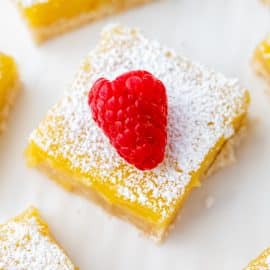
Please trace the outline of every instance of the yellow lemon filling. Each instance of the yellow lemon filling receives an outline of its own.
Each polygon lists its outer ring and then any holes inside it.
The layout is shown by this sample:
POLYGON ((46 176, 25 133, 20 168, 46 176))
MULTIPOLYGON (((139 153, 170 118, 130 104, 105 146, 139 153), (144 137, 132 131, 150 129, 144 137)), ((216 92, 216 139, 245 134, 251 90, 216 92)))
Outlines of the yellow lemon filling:
POLYGON ((0 53, 0 111, 4 106, 5 104, 10 91, 15 85, 17 78, 17 70, 16 65, 13 59, 10 57, 6 55, 0 53))
POLYGON ((270 76, 270 37, 260 43, 257 47, 254 53, 254 59, 256 66, 257 69, 258 67, 258 72, 262 73, 262 75, 267 76, 265 77, 270 76))
MULTIPOLYGON (((34 27, 42 27, 47 26, 56 22, 60 20, 66 20, 71 19, 81 14, 88 13, 88 12, 97 10, 101 5, 106 5, 112 2, 108 0, 68 0, 70 1, 62 0, 48 0, 46 1, 41 1, 34 4, 30 6, 26 6, 24 7, 21 3, 20 7, 23 13, 27 19, 30 25, 34 27)), ((116 4, 124 1, 122 0, 118 0, 116 4)))
MULTIPOLYGON (((26 150, 27 161, 30 167, 37 167, 44 171, 47 175, 53 179, 67 190, 85 194, 91 197, 93 191, 99 196, 98 200, 99 202, 101 197, 103 201, 102 204, 106 209, 108 204, 110 207, 118 209, 108 209, 116 215, 123 216, 133 221, 138 227, 145 226, 146 222, 148 223, 149 229, 147 229, 155 234, 159 232, 163 233, 174 220, 188 195, 193 188, 200 186, 200 179, 208 170, 227 141, 223 136, 210 151, 202 163, 199 170, 193 173, 190 181, 181 197, 177 201, 174 209, 174 213, 165 219, 162 216, 163 211, 151 211, 151 209, 143 206, 136 202, 132 202, 125 200, 117 195, 117 185, 113 186, 112 183, 107 183, 102 181, 102 177, 98 175, 99 168, 97 167, 95 172, 92 174, 86 174, 81 172, 79 168, 73 170, 68 160, 58 156, 57 159, 49 155, 49 153, 44 151, 33 142, 31 142, 26 150)), ((246 115, 242 115, 234 120, 233 126, 237 130, 241 127, 246 115)), ((150 201, 151 199, 151 193, 146 199, 150 201)), ((249 100, 248 94, 246 106, 248 106, 249 100)), ((124 183, 125 179, 120 179, 118 180, 124 183)), ((171 205, 166 211, 170 211, 171 205)), ((55 146, 56 148, 61 146, 55 146)))
POLYGON ((6 55, 2 53, 0 53, 0 130, 2 125, 3 125, 5 121, 10 107, 13 102, 14 97, 18 89, 18 74, 16 64, 12 57, 6 55))

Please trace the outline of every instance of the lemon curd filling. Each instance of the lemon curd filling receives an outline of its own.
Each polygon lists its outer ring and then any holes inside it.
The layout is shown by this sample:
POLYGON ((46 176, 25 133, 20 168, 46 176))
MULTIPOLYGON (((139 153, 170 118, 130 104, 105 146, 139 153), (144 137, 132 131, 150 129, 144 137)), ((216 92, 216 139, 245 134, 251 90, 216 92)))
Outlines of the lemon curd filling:
POLYGON ((18 89, 18 75, 17 68, 15 62, 12 57, 6 55, 2 53, 0 53, 0 131, 6 120, 7 115, 11 105, 13 102, 14 97, 18 89))
MULTIPOLYGON (((107 184, 103 181, 101 176, 98 176, 98 171, 91 174, 84 174, 79 168, 73 169, 68 159, 66 159, 62 156, 54 157, 45 152, 37 145, 33 142, 30 143, 26 151, 26 154, 28 158, 28 165, 31 167, 36 167, 43 171, 51 178, 67 190, 73 192, 85 195, 89 198, 101 204, 101 206, 110 211, 117 216, 127 218, 132 222, 140 229, 145 230, 145 225, 148 234, 153 235, 163 234, 170 227, 168 227, 175 219, 179 210, 193 188, 200 186, 201 177, 206 173, 213 163, 227 141, 225 138, 221 138, 211 150, 207 154, 198 171, 192 173, 191 179, 184 192, 174 204, 154 212, 138 203, 127 201, 117 195, 117 185, 107 184), (164 211, 169 212, 171 207, 176 207, 170 217, 166 219, 163 218, 164 211), (97 195, 93 197, 93 191, 97 195)), ((236 130, 240 129, 245 119, 246 115, 243 115, 234 121, 236 130)), ((151 200, 151 194, 145 199, 147 200, 151 200)), ((118 181, 122 181, 124 185, 125 179, 118 179, 118 181)), ((125 171, 125 165, 121 168, 125 171)), ((61 147, 60 145, 55 147, 61 147)))
POLYGON ((68 190, 84 195, 114 215, 124 218, 138 227, 147 235, 158 241, 163 239, 174 220, 192 188, 198 186, 202 177, 209 169, 224 146, 237 132, 246 117, 249 105, 249 93, 244 89, 240 87, 237 81, 227 79, 222 75, 201 67, 154 42, 148 40, 136 29, 124 28, 120 26, 110 26, 103 31, 101 41, 95 50, 91 51, 84 61, 68 94, 50 110, 44 119, 30 136, 29 143, 26 152, 28 164, 41 170, 68 190), (93 120, 87 100, 89 90, 97 78, 104 77, 113 79, 125 72, 136 69, 147 70, 162 81, 166 87, 168 99, 168 142, 164 161, 158 167, 148 171, 141 171, 124 161, 110 144, 108 140, 93 120))
POLYGON ((72 263, 65 253, 57 244, 52 235, 47 224, 41 217, 37 209, 33 207, 29 207, 26 211, 2 225, 0 225, 0 269, 16 269, 39 270, 45 269, 64 270, 79 270, 72 263))
POLYGON ((270 37, 268 37, 268 38, 264 40, 259 44, 255 50, 254 55, 254 62, 256 70, 268 80, 270 80, 270 37))
MULTIPOLYGON (((71 19, 81 14, 96 10, 102 5, 108 4, 112 2, 111 0, 68 0, 70 1, 62 0, 46 0, 44 1, 38 1, 34 4, 29 6, 23 6, 21 3, 20 7, 22 10, 24 15, 27 19, 30 25, 34 27, 40 27, 47 26, 56 22, 64 19, 66 20, 71 19)), ((125 1, 121 0, 119 1, 115 1, 116 4, 119 3, 119 5, 125 1)))

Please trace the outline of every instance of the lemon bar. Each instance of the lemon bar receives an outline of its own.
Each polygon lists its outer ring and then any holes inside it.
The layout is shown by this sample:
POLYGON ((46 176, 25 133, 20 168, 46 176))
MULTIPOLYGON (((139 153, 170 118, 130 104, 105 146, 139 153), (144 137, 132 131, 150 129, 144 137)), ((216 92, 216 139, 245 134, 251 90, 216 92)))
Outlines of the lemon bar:
POLYGON ((270 270, 270 248, 266 249, 261 255, 250 263, 244 270, 270 270))
POLYGON ((150 0, 68 0, 70 1, 62 0, 16 0, 19 10, 26 21, 34 36, 35 40, 39 43, 65 32, 73 29, 87 23, 112 14, 120 12, 141 4, 152 1, 150 0))
POLYGON ((261 42, 257 47, 255 50, 253 57, 253 65, 257 73, 263 77, 269 82, 270 82, 270 36, 269 36, 261 42))
POLYGON ((19 91, 20 87, 20 82, 16 65, 14 61, 11 57, 4 54, 0 52, 0 133, 5 128, 6 124, 7 117, 9 113, 10 109, 13 104, 18 91, 19 91))
POLYGON ((0 269, 5 270, 9 269, 24 270, 41 270, 45 269, 64 270, 79 270, 72 263, 65 253, 57 244, 51 234, 47 225, 40 216, 37 209, 33 207, 31 207, 23 213, 0 226, 0 269))
POLYGON ((52 108, 36 130, 30 135, 29 143, 26 153, 29 165, 40 169, 68 190, 79 193, 94 201, 112 214, 129 221, 135 225, 150 237, 158 241, 163 239, 187 196, 193 187, 198 186, 201 176, 205 174, 223 147, 237 132, 247 114, 249 103, 249 93, 235 80, 226 79, 223 75, 216 73, 177 55, 173 51, 162 46, 157 42, 147 40, 139 30, 115 25, 106 27, 102 33, 101 40, 96 49, 92 50, 83 62, 71 88, 61 101, 52 108), (167 90, 168 102, 168 141, 164 160, 158 167, 151 170, 142 171, 129 164, 119 156, 92 118, 87 102, 88 93, 94 82, 101 77, 113 79, 125 72, 137 69, 147 70, 163 82, 167 90))

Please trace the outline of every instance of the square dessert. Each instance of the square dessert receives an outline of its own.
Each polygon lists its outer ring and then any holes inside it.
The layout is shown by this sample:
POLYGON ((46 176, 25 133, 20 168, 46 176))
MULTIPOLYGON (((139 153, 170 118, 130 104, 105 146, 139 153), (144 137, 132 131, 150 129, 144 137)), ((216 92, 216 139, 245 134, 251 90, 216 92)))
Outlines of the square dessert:
POLYGON ((244 270, 270 270, 270 248, 269 248, 262 253, 247 266, 244 270))
POLYGON ((3 131, 6 125, 6 121, 12 105, 13 105, 16 96, 21 86, 16 65, 15 62, 12 57, 6 55, 0 52, 0 132, 3 131))
POLYGON ((52 108, 37 128, 31 135, 26 153, 29 165, 38 168, 68 190, 81 194, 92 200, 112 214, 127 220, 139 228, 147 235, 158 241, 162 240, 173 223, 179 211, 192 188, 198 186, 201 178, 209 169, 221 151, 242 126, 249 106, 249 93, 234 79, 227 79, 221 74, 210 70, 185 58, 162 46, 157 41, 150 41, 143 36, 139 30, 127 28, 115 25, 107 27, 102 33, 101 40, 96 48, 84 59, 71 88, 61 101, 52 108), (166 89, 168 102, 168 109, 167 142, 164 160, 155 168, 148 170, 140 170, 121 157, 93 119, 88 103, 88 93, 98 79, 102 77, 112 80, 124 73, 133 70, 145 70, 151 73, 163 83, 166 89))
POLYGON ((56 243, 49 230, 48 226, 41 218, 36 208, 32 207, 20 215, 12 219, 6 223, 0 226, 0 269, 35 270, 51 269, 56 270, 75 270, 77 269, 61 248, 56 243))
POLYGON ((16 0, 17 5, 23 17, 26 21, 32 33, 35 40, 39 43, 85 24, 99 19, 106 16, 124 11, 128 9, 152 1, 150 0, 73 0, 66 1, 64 0, 16 0))

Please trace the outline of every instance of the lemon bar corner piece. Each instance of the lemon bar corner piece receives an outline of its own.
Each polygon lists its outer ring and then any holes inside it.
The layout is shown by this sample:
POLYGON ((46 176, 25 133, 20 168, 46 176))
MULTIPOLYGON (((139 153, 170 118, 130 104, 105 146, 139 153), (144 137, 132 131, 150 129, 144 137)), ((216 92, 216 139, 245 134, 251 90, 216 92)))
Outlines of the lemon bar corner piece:
POLYGON ((0 225, 0 269, 17 269, 40 270, 44 269, 65 270, 78 270, 56 242, 53 237, 46 222, 42 219, 37 208, 33 207, 29 207, 25 212, 10 220, 4 224, 0 225))

